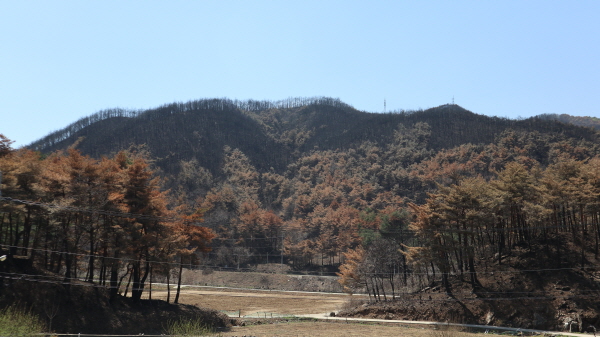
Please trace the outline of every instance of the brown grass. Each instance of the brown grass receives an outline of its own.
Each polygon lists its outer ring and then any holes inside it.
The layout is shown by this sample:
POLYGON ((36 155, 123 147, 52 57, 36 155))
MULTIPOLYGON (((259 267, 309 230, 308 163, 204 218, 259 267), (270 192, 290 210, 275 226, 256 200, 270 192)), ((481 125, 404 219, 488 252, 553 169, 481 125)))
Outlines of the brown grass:
POLYGON ((467 337, 472 334, 465 332, 463 328, 451 325, 439 325, 441 326, 437 326, 429 332, 429 337, 467 337))
MULTIPOLYGON (((328 294, 293 292, 245 290, 237 290, 214 288, 183 288, 180 298, 180 303, 230 312, 242 311, 240 315, 253 315, 258 312, 276 313, 281 315, 292 314, 321 314, 339 310, 350 297, 346 294, 328 294)), ((153 291, 152 299, 166 299, 166 291, 153 291)), ((171 299, 174 299, 174 292, 171 292, 171 299)), ((361 300, 362 297, 355 297, 361 300)))

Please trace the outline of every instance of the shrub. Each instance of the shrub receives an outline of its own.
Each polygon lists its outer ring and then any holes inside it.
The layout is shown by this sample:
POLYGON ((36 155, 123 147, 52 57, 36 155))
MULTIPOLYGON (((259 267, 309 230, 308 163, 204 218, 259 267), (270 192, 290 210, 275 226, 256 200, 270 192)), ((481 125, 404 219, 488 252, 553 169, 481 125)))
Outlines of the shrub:
POLYGON ((197 336, 202 336, 214 333, 213 329, 206 323, 199 319, 181 319, 174 321, 169 321, 166 331, 168 335, 177 336, 184 336, 188 337, 197 336))
POLYGON ((0 310, 0 336, 33 336, 44 332, 45 326, 38 317, 27 311, 13 306, 10 306, 0 310))

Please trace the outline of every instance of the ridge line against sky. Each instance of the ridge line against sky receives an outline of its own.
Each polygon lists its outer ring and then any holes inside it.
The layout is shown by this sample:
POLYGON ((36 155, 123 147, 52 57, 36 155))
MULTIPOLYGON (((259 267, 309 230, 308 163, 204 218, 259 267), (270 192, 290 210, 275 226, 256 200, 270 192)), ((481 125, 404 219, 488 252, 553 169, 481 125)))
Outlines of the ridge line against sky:
POLYGON ((386 99, 387 111, 424 109, 452 102, 478 114, 515 118, 551 113, 599 117, 597 101, 600 83, 600 1, 508 1, 496 2, 470 1, 223 1, 66 1, 0 2, 0 132, 15 142, 15 147, 25 145, 88 115, 107 108, 146 109, 174 102, 216 97, 278 101, 290 97, 334 97, 363 111, 382 112, 386 99))

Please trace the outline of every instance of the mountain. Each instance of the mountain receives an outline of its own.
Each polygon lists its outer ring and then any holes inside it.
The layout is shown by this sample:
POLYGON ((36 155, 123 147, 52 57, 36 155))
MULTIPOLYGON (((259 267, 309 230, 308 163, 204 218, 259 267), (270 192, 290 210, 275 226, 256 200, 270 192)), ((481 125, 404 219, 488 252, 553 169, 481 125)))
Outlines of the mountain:
POLYGON ((600 118, 595 117, 583 116, 573 116, 566 114, 544 114, 539 116, 539 118, 550 120, 554 120, 562 122, 579 126, 592 128, 596 130, 600 131, 600 118))
MULTIPOLYGON (((440 301, 457 303, 444 319, 547 329, 565 323, 593 324, 600 319, 600 307, 591 307, 587 295, 596 293, 600 287, 593 274, 598 267, 600 228, 600 132, 543 116, 520 120, 484 116, 451 104, 424 110, 379 114, 362 112, 337 99, 321 98, 287 99, 279 102, 212 99, 170 104, 144 111, 106 110, 82 119, 29 145, 49 157, 24 149, 0 155, 5 216, 0 218, 5 234, 3 244, 18 247, 80 253, 91 258, 77 269, 92 275, 106 275, 108 261, 99 257, 132 253, 120 241, 129 239, 127 247, 146 244, 146 240, 136 241, 140 224, 152 233, 154 257, 140 251, 149 263, 136 267, 147 272, 167 261, 181 271, 187 257, 166 255, 172 241, 186 243, 187 231, 198 230, 199 240, 211 238, 198 261, 203 269, 222 268, 249 269, 275 260, 300 273, 336 273, 347 291, 369 292, 371 300, 382 303, 408 293, 416 294, 413 301, 432 305, 414 309, 386 307, 385 313, 420 313, 439 308, 440 301), (533 302, 519 302, 525 293, 548 309, 519 312, 533 302), (171 226, 173 219, 186 223, 190 218, 204 226, 171 226), (38 206, 38 200, 61 206, 57 212, 38 206), (522 270, 528 278, 513 277, 522 270), (20 221, 24 230, 12 230, 20 221), (157 172, 163 179, 150 179, 157 172), (79 151, 54 152, 73 148, 79 151)), ((37 265, 71 277, 69 254, 54 254, 45 259, 38 253, 37 265)), ((126 277, 129 270, 111 270, 111 280, 126 277)))
POLYGON ((134 112, 117 109, 103 111, 80 120, 29 145, 29 148, 46 153, 75 146, 84 154, 99 158, 133 146, 145 145, 161 170, 166 174, 177 174, 180 162, 194 159, 213 174, 219 175, 219 169, 222 165, 225 147, 240 149, 260 173, 272 170, 282 174, 289 164, 315 150, 347 150, 368 143, 384 146, 392 142, 399 124, 409 128, 419 123, 427 123, 431 130, 427 148, 436 151, 453 148, 462 144, 488 144, 494 142, 496 137, 507 130, 535 130, 544 134, 562 132, 566 137, 595 141, 598 136, 595 132, 569 124, 561 124, 550 118, 538 117, 525 120, 513 120, 476 114, 456 105, 444 105, 426 110, 397 112, 384 114, 362 112, 336 99, 325 98, 291 99, 274 103, 253 101, 240 102, 223 99, 211 99, 165 105, 155 109, 134 112))

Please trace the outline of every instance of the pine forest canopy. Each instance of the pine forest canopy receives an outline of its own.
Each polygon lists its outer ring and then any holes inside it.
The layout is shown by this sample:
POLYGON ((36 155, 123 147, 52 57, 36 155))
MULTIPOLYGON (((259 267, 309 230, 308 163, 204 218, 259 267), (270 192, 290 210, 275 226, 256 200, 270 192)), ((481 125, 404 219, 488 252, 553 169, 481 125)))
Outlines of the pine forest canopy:
MULTIPOLYGON (((78 253, 87 258, 65 259, 59 254, 33 254, 38 264, 69 277, 79 273, 104 275, 108 284, 132 272, 139 291, 153 263, 194 260, 190 257, 203 255, 197 263, 213 266, 242 268, 276 258, 299 270, 337 270, 348 291, 363 287, 379 299, 386 283, 403 286, 437 278, 448 288, 448 274, 466 274, 475 287, 482 257, 502 264, 502 255, 518 245, 534 246, 543 238, 570 235, 583 243, 577 264, 589 265, 586 254, 597 254, 600 235, 600 134, 592 128, 563 123, 550 116, 516 120, 478 115, 453 104, 430 109, 379 114, 359 111, 334 98, 307 98, 276 102, 215 99, 171 104, 145 111, 106 110, 81 120, 30 145, 28 149, 13 150, 3 136, 0 163, 2 196, 41 204, 16 203, 6 199, 1 202, 0 244, 22 250, 51 247, 50 251, 78 253), (141 263, 129 271, 105 258, 131 258, 141 263), (149 220, 112 216, 108 211, 150 215, 149 220), (121 250, 117 240, 128 240, 130 249, 121 250), (197 233, 185 231, 191 218, 197 233), (99 214, 84 212, 83 208, 107 211, 99 214), (58 212, 46 206, 50 204, 62 205, 58 212), (391 278, 400 270, 403 277, 391 278)), ((560 263, 571 263, 565 250, 546 241, 546 251, 560 263)))

